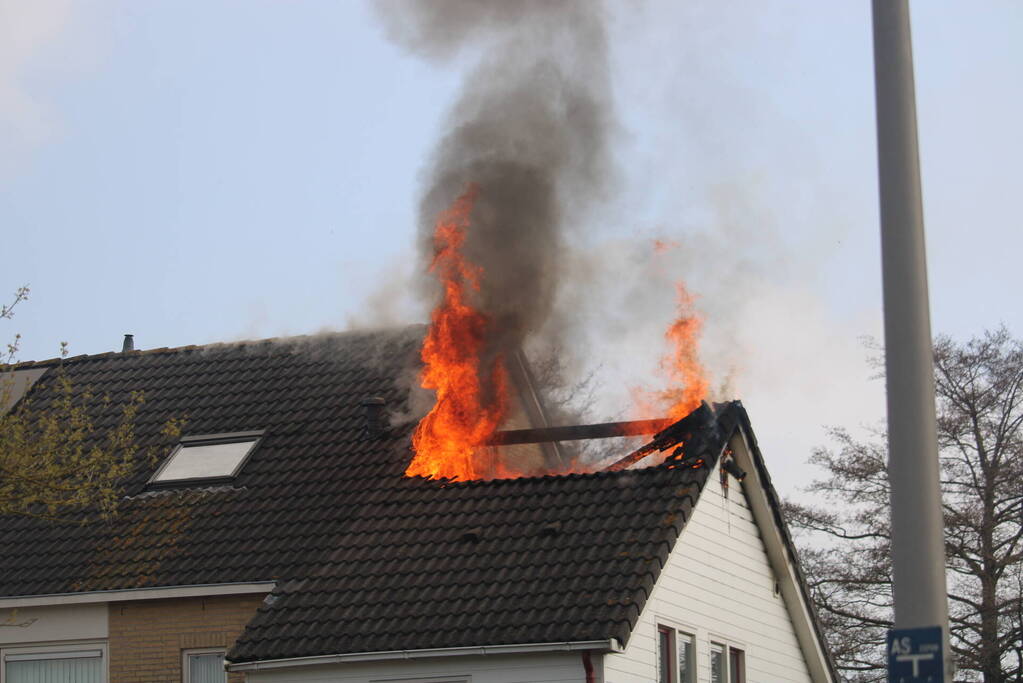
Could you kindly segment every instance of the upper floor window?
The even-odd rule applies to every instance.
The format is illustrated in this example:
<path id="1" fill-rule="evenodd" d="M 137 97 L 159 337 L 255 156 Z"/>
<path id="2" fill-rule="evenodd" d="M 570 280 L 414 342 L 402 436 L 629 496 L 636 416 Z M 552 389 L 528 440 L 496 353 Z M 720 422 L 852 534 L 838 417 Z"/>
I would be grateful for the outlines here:
<path id="1" fill-rule="evenodd" d="M 711 664 L 711 683 L 725 683 L 725 646 L 718 643 L 712 643 L 710 652 Z"/>
<path id="2" fill-rule="evenodd" d="M 693 635 L 665 626 L 658 626 L 658 683 L 695 683 L 695 641 Z"/>
<path id="3" fill-rule="evenodd" d="M 740 649 L 719 643 L 711 643 L 711 683 L 746 683 L 745 659 L 744 652 Z"/>
<path id="4" fill-rule="evenodd" d="M 182 437 L 179 444 L 150 480 L 151 485 L 189 484 L 209 481 L 228 480 L 236 476 L 240 469 L 259 441 L 262 432 L 257 431 Z"/>
<path id="5" fill-rule="evenodd" d="M 675 683 L 677 677 L 674 664 L 674 630 L 664 626 L 658 626 L 658 683 Z"/>
<path id="6" fill-rule="evenodd" d="M 745 663 L 744 652 L 735 648 L 729 647 L 729 669 L 730 683 L 746 683 Z"/>
<path id="7" fill-rule="evenodd" d="M 693 635 L 677 632 L 676 643 L 678 667 L 678 677 L 679 683 L 696 683 L 695 643 Z"/>

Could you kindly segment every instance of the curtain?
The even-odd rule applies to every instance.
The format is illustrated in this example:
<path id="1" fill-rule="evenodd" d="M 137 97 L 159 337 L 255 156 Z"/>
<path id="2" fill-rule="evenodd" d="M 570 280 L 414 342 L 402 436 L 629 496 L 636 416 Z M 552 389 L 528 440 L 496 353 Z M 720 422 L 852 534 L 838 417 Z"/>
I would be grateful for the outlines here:
<path id="1" fill-rule="evenodd" d="M 224 653 L 212 653 L 210 654 L 196 654 L 188 656 L 189 678 L 189 683 L 226 683 L 226 673 L 224 669 Z"/>
<path id="2" fill-rule="evenodd" d="M 55 659 L 35 659 L 23 661 L 6 661 L 6 683 L 103 683 L 103 659 L 99 657 L 74 657 Z"/>

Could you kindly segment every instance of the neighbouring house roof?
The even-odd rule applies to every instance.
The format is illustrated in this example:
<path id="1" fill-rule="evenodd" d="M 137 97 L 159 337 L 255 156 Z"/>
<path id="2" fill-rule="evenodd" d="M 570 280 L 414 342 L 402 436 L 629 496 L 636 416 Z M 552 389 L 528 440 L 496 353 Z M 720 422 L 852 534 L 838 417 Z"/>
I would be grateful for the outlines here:
<path id="1" fill-rule="evenodd" d="M 0 597 L 139 588 L 276 580 L 276 587 L 227 656 L 233 663 L 348 653 L 524 643 L 573 642 L 615 639 L 624 645 L 721 451 L 741 423 L 748 430 L 748 418 L 738 402 L 700 409 L 687 418 L 686 457 L 703 457 L 709 467 L 694 469 L 669 459 L 663 465 L 633 470 L 458 483 L 405 477 L 413 419 L 397 423 L 378 438 L 365 433 L 362 399 L 383 396 L 391 416 L 411 415 L 410 394 L 423 327 L 282 340 L 127 352 L 67 359 L 62 364 L 75 386 L 112 398 L 109 405 L 96 401 L 97 427 L 114 426 L 118 405 L 137 389 L 146 393 L 135 427 L 139 443 L 160 453 L 156 461 L 142 463 L 127 485 L 127 498 L 115 519 L 59 523 L 20 518 L 0 524 Z M 262 439 L 233 482 L 216 486 L 148 491 L 146 482 L 176 444 L 158 433 L 167 419 L 187 417 L 186 435 L 264 430 Z M 52 391 L 44 376 L 29 392 L 31 400 L 44 404 Z"/>
<path id="2" fill-rule="evenodd" d="M 96 427 L 113 428 L 132 390 L 146 393 L 134 427 L 139 445 L 156 448 L 157 461 L 142 463 L 127 485 L 128 496 L 115 519 L 82 524 L 15 518 L 0 523 L 0 597 L 151 587 L 257 581 L 298 576 L 310 572 L 332 553 L 335 540 L 382 481 L 408 485 L 401 475 L 408 460 L 408 428 L 395 429 L 382 439 L 366 439 L 361 401 L 370 396 L 382 396 L 396 413 L 408 409 L 408 381 L 400 374 L 414 365 L 423 328 L 381 332 L 341 334 L 285 340 L 115 353 L 66 359 L 62 367 L 77 389 L 92 388 Z M 231 485 L 148 491 L 145 484 L 177 444 L 159 434 L 168 418 L 187 418 L 184 435 L 264 430 L 262 440 Z M 28 395 L 35 403 L 46 403 L 55 389 L 45 374 Z M 109 394 L 108 405 L 98 398 Z"/>

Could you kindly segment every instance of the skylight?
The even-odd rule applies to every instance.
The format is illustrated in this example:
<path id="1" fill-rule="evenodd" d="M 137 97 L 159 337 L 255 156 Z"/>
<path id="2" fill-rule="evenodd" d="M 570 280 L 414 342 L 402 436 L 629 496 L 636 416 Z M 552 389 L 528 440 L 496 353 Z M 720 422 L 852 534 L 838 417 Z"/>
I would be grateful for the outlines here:
<path id="1" fill-rule="evenodd" d="M 153 484 L 184 483 L 202 480 L 234 478 L 246 459 L 258 442 L 262 432 L 240 432 L 236 433 L 183 437 L 180 443 L 149 482 Z"/>

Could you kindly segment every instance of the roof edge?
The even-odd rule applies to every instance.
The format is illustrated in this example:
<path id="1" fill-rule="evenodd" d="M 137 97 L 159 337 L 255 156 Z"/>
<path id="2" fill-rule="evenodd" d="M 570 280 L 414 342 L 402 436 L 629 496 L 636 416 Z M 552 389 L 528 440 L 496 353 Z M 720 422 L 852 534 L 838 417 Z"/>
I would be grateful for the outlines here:
<path id="1" fill-rule="evenodd" d="M 174 586 L 162 586 L 126 589 L 0 597 L 0 609 L 28 607 L 159 599 L 262 593 L 268 593 L 275 587 L 276 581 L 259 581 L 257 582 L 244 582 Z"/>
<path id="2" fill-rule="evenodd" d="M 770 514 L 774 529 L 778 535 L 784 554 L 784 562 L 791 576 L 800 613 L 807 619 L 814 636 L 813 648 L 806 643 L 801 642 L 806 658 L 816 653 L 823 662 L 823 669 L 833 682 L 840 680 L 838 673 L 801 565 L 798 552 L 782 512 L 781 500 L 768 472 L 765 459 L 759 447 L 748 413 L 740 401 L 733 401 L 726 405 L 734 412 L 736 423 L 731 432 L 739 436 L 755 469 L 755 481 L 758 485 L 755 489 L 762 493 Z M 743 481 L 744 490 L 749 479 Z M 763 541 L 768 544 L 767 534 Z M 751 500 L 751 508 L 755 502 Z"/>
<path id="3" fill-rule="evenodd" d="M 612 652 L 624 652 L 623 648 L 615 637 L 602 640 L 544 643 L 532 643 L 421 649 L 417 650 L 401 650 L 324 655 L 233 663 L 226 662 L 226 671 L 250 671 L 330 664 L 414 659 L 449 656 L 479 656 L 549 652 L 591 651 Z"/>
<path id="4" fill-rule="evenodd" d="M 387 327 L 340 330 L 323 330 L 307 334 L 249 339 L 241 339 L 233 341 L 184 345 L 172 347 L 156 347 L 149 349 L 136 349 L 128 351 L 109 351 L 92 354 L 80 354 L 72 356 L 36 360 L 20 361 L 7 364 L 0 363 L 0 372 L 45 367 L 53 367 L 72 362 L 123 357 L 168 354 L 190 351 L 209 350 L 223 348 L 272 344 L 299 344 L 312 341 L 322 337 L 332 337 L 380 332 L 406 330 L 426 326 L 421 323 L 410 323 Z"/>

